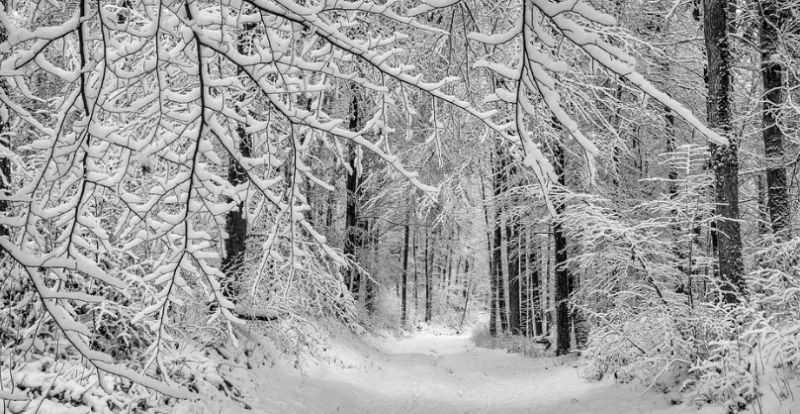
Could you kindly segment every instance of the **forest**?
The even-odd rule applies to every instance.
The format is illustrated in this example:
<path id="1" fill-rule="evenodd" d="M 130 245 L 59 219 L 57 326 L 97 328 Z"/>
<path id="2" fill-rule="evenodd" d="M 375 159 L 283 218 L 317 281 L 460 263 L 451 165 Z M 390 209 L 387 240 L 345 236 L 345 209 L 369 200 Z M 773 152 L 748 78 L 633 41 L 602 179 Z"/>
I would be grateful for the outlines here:
<path id="1" fill-rule="evenodd" d="M 800 181 L 800 0 L 0 0 L 0 403 L 3 413 L 726 413 L 778 414 L 800 411 L 800 239 L 797 235 Z"/>

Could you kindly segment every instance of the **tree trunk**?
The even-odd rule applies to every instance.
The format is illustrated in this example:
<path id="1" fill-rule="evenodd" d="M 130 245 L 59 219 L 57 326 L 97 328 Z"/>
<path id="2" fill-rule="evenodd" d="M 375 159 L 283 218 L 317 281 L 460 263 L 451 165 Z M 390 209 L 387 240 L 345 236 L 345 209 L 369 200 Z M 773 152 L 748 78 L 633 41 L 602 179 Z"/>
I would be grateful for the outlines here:
<path id="1" fill-rule="evenodd" d="M 562 227 L 561 216 L 566 206 L 560 198 L 556 203 L 555 208 L 557 216 L 553 226 L 553 235 L 555 254 L 555 280 L 554 299 L 556 310 L 555 318 L 557 339 L 556 348 L 556 355 L 564 355 L 569 353 L 571 344 L 570 327 L 569 297 L 571 293 L 570 273 L 567 267 L 567 241 Z M 554 168 L 558 178 L 558 183 L 562 186 L 566 186 L 565 167 L 566 159 L 565 152 L 560 143 L 553 143 L 554 161 Z"/>
<path id="2" fill-rule="evenodd" d="M 528 234 L 526 261 L 526 269 L 529 274 L 529 286 L 531 298 L 530 306 L 531 312 L 532 333 L 536 336 L 541 336 L 543 333 L 543 320 L 544 316 L 542 307 L 541 292 L 541 287 L 540 272 L 541 268 L 537 253 L 537 248 L 535 238 L 532 234 Z"/>
<path id="3" fill-rule="evenodd" d="M 425 242 L 425 322 L 430 322 L 432 318 L 432 291 L 431 268 L 435 262 L 435 249 L 429 254 L 429 245 L 430 231 L 426 231 Z M 429 265 L 429 255 L 430 257 L 430 268 Z"/>
<path id="4" fill-rule="evenodd" d="M 494 257 L 492 230 L 492 225 L 489 218 L 490 217 L 486 193 L 483 178 L 481 177 L 480 183 L 486 229 L 487 251 L 487 261 L 489 273 L 490 288 L 489 297 L 489 306 L 490 310 L 489 315 L 489 331 L 491 336 L 496 336 L 497 332 L 497 282 L 495 275 L 494 262 L 493 255 Z"/>
<path id="5" fill-rule="evenodd" d="M 495 159 L 493 163 L 493 176 L 494 180 L 493 184 L 494 202 L 493 241 L 493 276 L 497 291 L 497 310 L 500 320 L 500 331 L 505 332 L 508 328 L 508 318 L 505 299 L 505 290 L 503 273 L 502 250 L 502 204 L 500 201 L 500 196 L 504 190 L 505 177 L 504 172 L 504 165 L 502 161 L 502 150 L 499 141 L 495 145 Z"/>
<path id="6" fill-rule="evenodd" d="M 344 253 L 354 263 L 358 262 L 358 254 L 364 244 L 366 222 L 360 216 L 360 203 L 364 196 L 361 176 L 359 172 L 355 144 L 351 144 L 349 165 L 350 169 L 347 175 L 347 182 L 346 187 L 347 197 L 345 221 L 345 232 L 347 236 L 344 245 Z M 359 96 L 354 88 L 349 110 L 350 114 L 349 127 L 350 131 L 359 131 L 363 124 L 359 107 Z M 361 283 L 360 271 L 353 265 L 348 271 L 347 284 L 355 300 L 361 300 L 359 291 Z"/>
<path id="7" fill-rule="evenodd" d="M 377 223 L 374 218 L 372 221 L 363 220 L 366 224 L 366 234 L 367 243 L 365 251 L 371 251 L 373 260 L 370 264 L 370 274 L 375 275 L 379 265 L 377 262 L 379 259 L 379 232 L 377 228 Z M 366 277 L 361 279 L 364 286 L 364 303 L 365 307 L 370 314 L 374 313 L 376 309 L 376 299 L 378 295 L 378 286 L 376 280 L 372 277 Z"/>
<path id="8" fill-rule="evenodd" d="M 465 299 L 467 296 L 470 285 L 469 281 L 470 279 L 468 275 L 469 275 L 470 265 L 470 259 L 465 259 L 464 261 L 465 263 L 463 279 L 464 277 L 464 290 L 462 295 Z"/>
<path id="9" fill-rule="evenodd" d="M 761 15 L 760 40 L 761 58 L 761 69 L 763 81 L 764 95 L 762 114 L 763 137 L 766 161 L 766 175 L 768 207 L 773 233 L 780 238 L 791 239 L 791 210 L 788 193 L 786 172 L 784 166 L 784 135 L 778 123 L 779 113 L 785 97 L 783 79 L 784 68 L 778 55 L 779 31 L 788 19 L 786 7 L 781 8 L 783 2 L 779 0 L 759 0 Z"/>
<path id="10" fill-rule="evenodd" d="M 414 310 L 414 314 L 416 319 L 418 312 L 418 284 L 417 253 L 417 249 L 416 226 L 412 232 L 412 256 L 414 264 L 413 265 L 413 288 Z M 415 224 L 416 222 L 416 214 L 415 216 Z"/>
<path id="11" fill-rule="evenodd" d="M 545 259 L 544 267 L 544 275 L 542 279 L 543 321 L 545 334 L 550 336 L 551 330 L 555 323 L 555 307 L 553 301 L 555 290 L 554 284 L 555 278 L 555 269 L 553 264 L 554 260 L 553 237 L 553 227 L 551 223 L 549 229 L 550 231 L 542 244 L 542 254 Z"/>
<path id="12" fill-rule="evenodd" d="M 446 251 L 445 256 L 444 264 L 442 268 L 440 283 L 439 287 L 445 294 L 445 298 L 447 295 L 447 288 L 449 283 L 449 279 L 452 271 L 453 251 L 452 245 L 452 241 L 448 241 L 447 244 L 448 246 Z"/>
<path id="13" fill-rule="evenodd" d="M 463 327 L 463 326 L 468 310 L 470 295 L 470 291 L 469 293 L 470 288 L 469 279 L 466 279 L 466 282 L 464 292 L 464 308 L 462 314 L 461 320 L 459 326 L 459 328 Z"/>
<path id="14" fill-rule="evenodd" d="M 461 263 L 462 259 L 460 254 L 455 262 L 455 266 L 453 266 L 453 259 L 451 258 L 449 266 L 447 282 L 445 288 L 445 309 L 448 309 L 450 305 L 450 295 L 452 286 L 458 287 L 460 286 L 458 282 L 459 276 L 459 270 Z"/>
<path id="15" fill-rule="evenodd" d="M 580 351 L 584 350 L 588 342 L 589 330 L 584 312 L 577 306 L 572 309 L 572 319 L 574 330 L 576 349 Z M 570 277 L 571 282 L 570 285 L 570 293 L 577 292 L 580 286 L 579 276 L 571 272 Z"/>
<path id="16" fill-rule="evenodd" d="M 224 295 L 229 298 L 235 298 L 239 293 L 241 283 L 238 279 L 242 277 L 248 227 L 245 200 L 240 200 L 235 208 L 226 213 L 225 220 L 225 229 L 228 237 L 224 240 L 225 255 L 221 261 L 221 270 L 225 273 L 226 277 L 222 287 Z M 230 156 L 227 175 L 229 183 L 235 187 L 239 186 L 247 182 L 248 178 L 245 170 L 234 158 Z M 255 26 L 252 22 L 244 25 L 237 42 L 237 49 L 240 54 L 246 55 L 253 52 L 252 33 Z M 246 131 L 246 125 L 240 123 L 235 127 L 239 140 L 239 153 L 244 158 L 251 157 L 252 138 Z M 244 100 L 246 96 L 242 95 L 239 100 Z M 240 68 L 239 75 L 243 74 Z"/>
<path id="17" fill-rule="evenodd" d="M 708 124 L 729 139 L 730 146 L 711 145 L 711 164 L 715 172 L 716 212 L 718 216 L 716 232 L 718 248 L 720 282 L 723 293 L 722 298 L 725 303 L 737 303 L 737 291 L 744 295 L 745 289 L 743 275 L 742 246 L 738 218 L 738 145 L 731 133 L 732 101 L 732 61 L 729 36 L 736 5 L 732 0 L 705 0 L 704 28 L 708 65 L 707 71 L 708 93 Z"/>
<path id="18" fill-rule="evenodd" d="M 764 182 L 765 180 L 763 175 L 757 174 L 755 177 L 757 196 L 758 212 L 759 219 L 758 226 L 758 231 L 759 235 L 764 235 L 769 231 L 768 224 L 770 222 L 766 197 L 766 191 Z"/>
<path id="19" fill-rule="evenodd" d="M 403 260 L 403 266 L 401 286 L 401 326 L 405 327 L 407 323 L 407 292 L 408 270 L 409 247 L 410 219 L 410 211 L 407 207 L 406 224 L 404 228 Z"/>
<path id="20" fill-rule="evenodd" d="M 509 308 L 508 322 L 510 331 L 512 335 L 521 335 L 520 312 L 520 251 L 519 238 L 520 234 L 519 225 L 515 219 L 509 217 L 507 227 L 507 240 L 508 270 Z"/>
<path id="21" fill-rule="evenodd" d="M 522 335 L 526 337 L 532 336 L 532 301 L 531 282 L 528 258 L 527 230 L 523 230 L 520 234 L 518 241 L 519 267 L 520 293 L 520 322 Z"/>

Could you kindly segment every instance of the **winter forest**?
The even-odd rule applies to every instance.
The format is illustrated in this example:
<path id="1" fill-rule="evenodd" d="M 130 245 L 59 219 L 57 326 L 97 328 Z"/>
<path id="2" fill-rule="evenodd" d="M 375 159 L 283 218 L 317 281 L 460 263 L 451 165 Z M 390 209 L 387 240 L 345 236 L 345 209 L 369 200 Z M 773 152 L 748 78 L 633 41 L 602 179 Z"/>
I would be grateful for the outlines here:
<path id="1" fill-rule="evenodd" d="M 800 411 L 800 163 L 800 3 L 796 0 L 0 0 L 0 401 L 3 413 L 738 413 L 778 414 Z"/>

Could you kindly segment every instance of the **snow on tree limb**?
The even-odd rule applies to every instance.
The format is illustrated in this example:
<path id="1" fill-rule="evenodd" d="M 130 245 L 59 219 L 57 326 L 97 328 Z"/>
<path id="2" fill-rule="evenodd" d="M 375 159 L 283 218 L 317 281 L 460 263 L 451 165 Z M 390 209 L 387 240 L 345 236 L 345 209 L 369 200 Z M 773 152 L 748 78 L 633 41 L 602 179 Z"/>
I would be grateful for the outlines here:
<path id="1" fill-rule="evenodd" d="M 593 59 L 610 71 L 628 80 L 643 92 L 660 102 L 701 133 L 710 141 L 719 145 L 728 145 L 728 139 L 709 128 L 684 106 L 656 88 L 640 74 L 635 71 L 633 58 L 604 40 L 598 33 L 590 31 L 585 27 L 572 20 L 562 13 L 569 11 L 574 12 L 592 22 L 605 25 L 614 25 L 614 18 L 599 12 L 590 5 L 580 0 L 574 0 L 564 3 L 575 3 L 568 7 L 564 4 L 552 2 L 548 0 L 534 0 L 534 4 L 550 19 L 564 37 L 583 50 Z"/>

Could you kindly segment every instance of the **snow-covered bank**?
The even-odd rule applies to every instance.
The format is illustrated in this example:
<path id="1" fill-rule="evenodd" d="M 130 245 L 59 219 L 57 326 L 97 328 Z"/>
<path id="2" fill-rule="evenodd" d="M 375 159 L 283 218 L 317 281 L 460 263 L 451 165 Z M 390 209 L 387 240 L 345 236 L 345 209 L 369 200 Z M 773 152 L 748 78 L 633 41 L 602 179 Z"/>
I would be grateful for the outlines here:
<path id="1" fill-rule="evenodd" d="M 331 361 L 298 370 L 279 365 L 249 369 L 232 367 L 227 375 L 242 394 L 243 403 L 233 406 L 228 402 L 207 397 L 202 402 L 181 404 L 182 412 L 271 413 L 538 413 L 547 414 L 594 413 L 598 414 L 655 413 L 665 414 L 718 413 L 720 408 L 706 407 L 701 410 L 693 407 L 671 405 L 667 396 L 654 393 L 642 395 L 642 388 L 605 382 L 592 383 L 579 378 L 572 359 L 539 358 L 533 359 L 501 351 L 475 347 L 468 335 L 448 336 L 423 333 L 412 337 L 389 337 L 370 340 L 374 348 L 363 345 L 341 343 L 326 351 Z"/>

